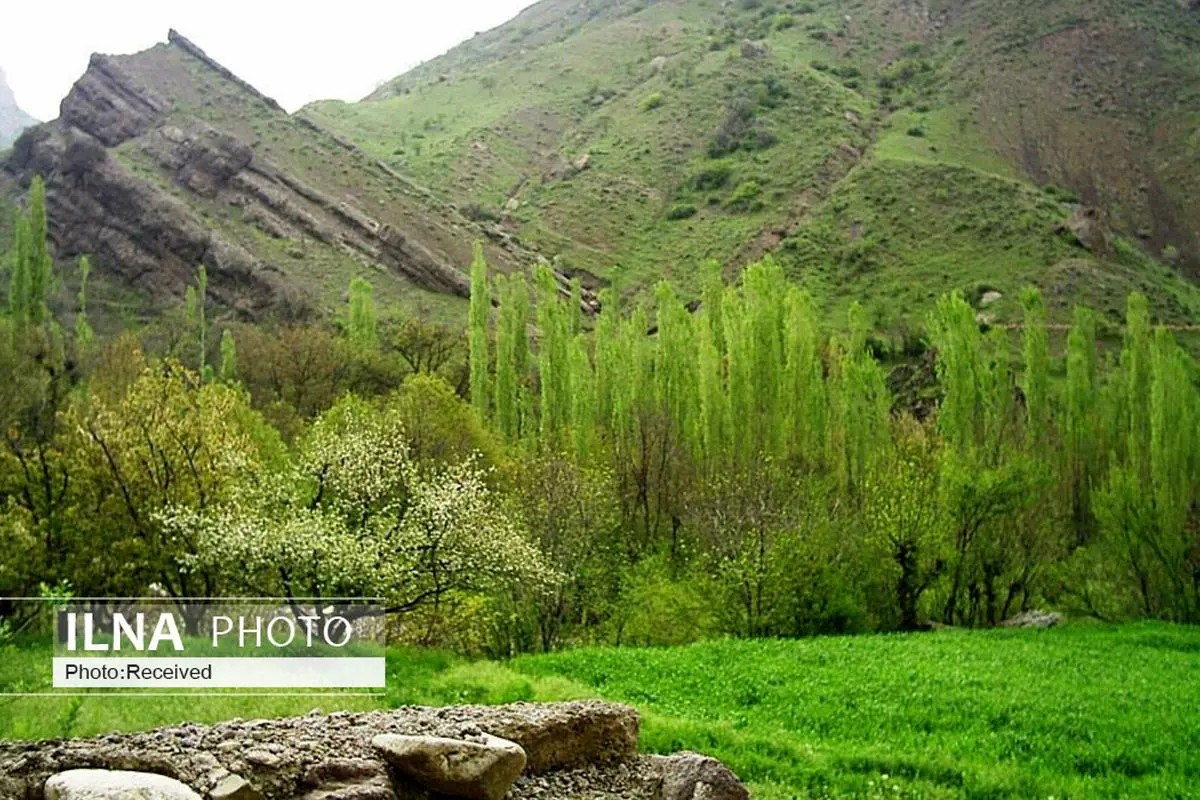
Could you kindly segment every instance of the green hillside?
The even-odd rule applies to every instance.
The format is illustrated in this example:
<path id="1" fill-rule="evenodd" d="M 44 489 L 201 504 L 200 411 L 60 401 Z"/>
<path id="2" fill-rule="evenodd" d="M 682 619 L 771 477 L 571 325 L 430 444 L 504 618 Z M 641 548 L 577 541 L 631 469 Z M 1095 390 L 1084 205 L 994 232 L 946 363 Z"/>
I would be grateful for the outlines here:
<path id="1" fill-rule="evenodd" d="M 361 103 L 319 102 L 300 111 L 481 218 L 499 218 L 525 242 L 596 284 L 612 283 L 628 294 L 667 274 L 693 293 L 698 262 L 713 257 L 735 268 L 766 252 L 777 252 L 791 274 L 834 309 L 860 298 L 882 323 L 920 319 L 933 298 L 951 288 L 997 290 L 1010 299 L 1021 284 L 1034 281 L 1053 299 L 1056 316 L 1079 299 L 1112 315 L 1129 289 L 1148 291 L 1164 321 L 1195 321 L 1200 294 L 1178 274 L 1196 274 L 1200 206 L 1194 198 L 1197 115 L 1200 111 L 1200 13 L 1173 0 L 1126 3 L 941 2 L 918 4 L 865 0 L 691 0 L 576 2 L 545 0 L 506 23 L 393 80 Z M 987 311 L 999 321 L 1010 320 L 1016 303 L 1002 302 Z"/>

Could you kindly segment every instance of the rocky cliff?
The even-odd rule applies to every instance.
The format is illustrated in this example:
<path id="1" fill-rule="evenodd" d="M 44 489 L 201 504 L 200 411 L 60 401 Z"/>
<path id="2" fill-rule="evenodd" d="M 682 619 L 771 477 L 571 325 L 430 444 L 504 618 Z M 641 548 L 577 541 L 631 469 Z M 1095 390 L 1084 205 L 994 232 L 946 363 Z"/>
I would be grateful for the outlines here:
<path id="1" fill-rule="evenodd" d="M 6 149 L 23 129 L 37 124 L 37 120 L 18 107 L 14 96 L 6 81 L 4 73 L 0 68 L 0 150 Z"/>
<path id="2" fill-rule="evenodd" d="M 139 786 L 153 797 L 222 800 L 424 800 L 430 797 L 519 798 L 573 798 L 645 800 L 748 800 L 748 794 L 732 772 L 715 760 L 691 753 L 664 757 L 638 755 L 638 712 L 626 706 L 589 701 L 546 705 L 526 704 L 492 707 L 404 708 L 391 712 L 339 713 L 278 720 L 232 721 L 212 726 L 189 724 L 132 735 L 113 734 L 90 740 L 0 743 L 0 800 L 75 800 L 79 798 L 141 796 Z"/>
<path id="3" fill-rule="evenodd" d="M 2 166 L 11 183 L 26 187 L 36 173 L 46 178 L 52 243 L 61 258 L 91 253 L 106 276 L 159 306 L 181 296 L 200 264 L 207 267 L 214 301 L 252 319 L 282 307 L 331 307 L 354 274 L 366 274 L 385 298 L 418 292 L 466 296 L 467 282 L 464 271 L 474 239 L 486 240 L 492 265 L 506 271 L 532 263 L 536 258 L 507 233 L 478 226 L 397 173 L 307 121 L 292 119 L 275 103 L 204 54 L 197 46 L 172 30 L 167 43 L 131 56 L 96 56 L 62 103 L 58 120 L 25 131 Z"/>

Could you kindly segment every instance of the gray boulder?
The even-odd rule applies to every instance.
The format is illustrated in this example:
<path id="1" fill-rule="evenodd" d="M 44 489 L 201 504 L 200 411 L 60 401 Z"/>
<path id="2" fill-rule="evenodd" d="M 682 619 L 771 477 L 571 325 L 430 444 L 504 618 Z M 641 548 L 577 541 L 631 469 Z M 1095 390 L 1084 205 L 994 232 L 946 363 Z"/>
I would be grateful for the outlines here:
<path id="1" fill-rule="evenodd" d="M 749 793 L 732 771 L 718 760 L 696 753 L 685 752 L 657 759 L 661 777 L 661 800 L 749 800 Z"/>
<path id="2" fill-rule="evenodd" d="M 158 774 L 115 770 L 79 769 L 59 773 L 49 778 L 45 785 L 44 794 L 45 800 L 202 800 L 198 794 L 179 781 Z"/>
<path id="3" fill-rule="evenodd" d="M 428 789 L 442 794 L 474 800 L 501 800 L 525 768 L 526 758 L 524 750 L 514 742 L 481 732 L 471 740 L 426 736 L 409 736 L 383 733 L 372 739 L 372 745 L 390 766 Z"/>

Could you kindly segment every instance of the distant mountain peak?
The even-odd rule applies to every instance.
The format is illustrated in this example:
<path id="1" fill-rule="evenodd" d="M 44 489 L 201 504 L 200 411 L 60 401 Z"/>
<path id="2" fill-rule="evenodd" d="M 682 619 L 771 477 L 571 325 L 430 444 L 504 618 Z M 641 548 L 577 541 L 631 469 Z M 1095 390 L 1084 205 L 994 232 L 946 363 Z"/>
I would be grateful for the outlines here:
<path id="1" fill-rule="evenodd" d="M 5 149 L 12 143 L 22 130 L 38 123 L 36 119 L 18 107 L 13 92 L 7 83 L 4 71 L 0 67 L 0 150 Z"/>

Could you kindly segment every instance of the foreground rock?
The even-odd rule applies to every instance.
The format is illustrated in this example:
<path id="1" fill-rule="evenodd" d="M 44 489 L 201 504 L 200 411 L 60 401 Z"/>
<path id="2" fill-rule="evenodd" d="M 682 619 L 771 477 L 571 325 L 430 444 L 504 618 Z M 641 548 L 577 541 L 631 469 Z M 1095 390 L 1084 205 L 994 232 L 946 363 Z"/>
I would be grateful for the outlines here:
<path id="1" fill-rule="evenodd" d="M 661 758 L 659 762 L 662 777 L 661 800 L 748 800 L 749 793 L 728 767 L 716 760 L 700 754 L 687 752 Z"/>
<path id="2" fill-rule="evenodd" d="M 195 792 L 180 782 L 160 775 L 145 773 L 88 769 L 80 769 L 57 774 L 46 782 L 44 792 L 46 800 L 202 800 Z"/>
<path id="3" fill-rule="evenodd" d="M 517 704 L 493 707 L 405 708 L 387 712 L 317 714 L 287 719 L 226 722 L 211 726 L 189 724 L 136 734 L 115 734 L 84 740 L 33 742 L 0 742 L 0 800 L 41 800 L 74 769 L 151 773 L 145 778 L 183 786 L 195 795 L 145 795 L 150 800 L 197 796 L 210 800 L 426 800 L 431 793 L 482 800 L 579 798 L 639 800 L 743 800 L 747 795 L 732 773 L 718 762 L 691 753 L 673 757 L 643 756 L 637 753 L 639 720 L 634 708 L 595 701 L 552 704 Z M 140 798 L 133 790 L 119 795 L 53 795 L 61 800 L 106 800 L 110 797 Z"/>
<path id="4" fill-rule="evenodd" d="M 425 787 L 447 795 L 475 800 L 501 800 L 526 766 L 526 754 L 520 746 L 508 740 L 482 733 L 470 739 L 384 734 L 375 737 L 371 743 L 387 763 Z"/>

